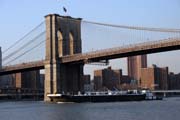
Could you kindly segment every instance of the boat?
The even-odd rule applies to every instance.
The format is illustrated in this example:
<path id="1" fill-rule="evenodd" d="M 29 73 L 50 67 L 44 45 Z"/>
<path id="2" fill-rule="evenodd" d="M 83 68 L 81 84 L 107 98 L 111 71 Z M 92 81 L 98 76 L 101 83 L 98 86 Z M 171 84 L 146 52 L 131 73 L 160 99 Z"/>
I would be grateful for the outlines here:
<path id="1" fill-rule="evenodd" d="M 110 102 L 127 101 L 140 101 L 145 100 L 146 95 L 145 94 L 135 93 L 131 93 L 125 92 L 127 93 L 117 92 L 87 92 L 89 93 L 75 95 L 61 94 L 49 94 L 48 97 L 50 97 L 53 102 L 74 102 L 78 103 L 85 102 Z"/>
<path id="2" fill-rule="evenodd" d="M 157 96 L 153 94 L 150 90 L 142 90 L 141 93 L 146 95 L 145 100 L 163 100 L 163 97 L 161 96 Z"/>

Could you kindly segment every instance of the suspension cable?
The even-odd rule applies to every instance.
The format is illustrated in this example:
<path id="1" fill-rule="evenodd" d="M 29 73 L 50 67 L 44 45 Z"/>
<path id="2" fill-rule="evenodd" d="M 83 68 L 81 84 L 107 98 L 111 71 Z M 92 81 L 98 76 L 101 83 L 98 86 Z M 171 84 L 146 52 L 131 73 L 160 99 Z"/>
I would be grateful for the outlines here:
<path id="1" fill-rule="evenodd" d="M 20 42 L 34 31 L 40 27 L 40 26 L 44 24 L 44 21 L 42 22 L 34 28 L 29 32 L 22 37 L 22 38 L 18 40 L 14 43 L 11 45 L 9 46 L 11 47 L 9 47 L 2 52 L 2 54 L 6 53 L 8 51 Z"/>
<path id="2" fill-rule="evenodd" d="M 14 56 L 19 52 L 26 47 L 31 44 L 45 33 L 45 31 L 41 33 L 31 40 L 26 43 L 21 47 L 13 52 L 6 56 L 2 59 L 4 61 L 12 57 L 13 56 Z M 45 41 L 45 40 L 44 39 L 44 41 Z"/>
<path id="3" fill-rule="evenodd" d="M 84 21 L 82 22 L 93 24 L 99 25 L 112 27 L 121 28 L 129 29 L 142 30 L 150 31 L 165 32 L 169 32 L 178 33 L 176 32 L 180 33 L 180 29 L 176 29 L 164 28 L 158 28 L 144 27 L 139 27 L 131 26 L 119 25 L 111 24 L 103 23 L 88 21 Z"/>
<path id="4" fill-rule="evenodd" d="M 45 42 L 45 40 L 42 40 L 40 43 L 29 49 L 18 56 L 16 57 L 12 60 L 4 64 L 7 65 L 12 62 L 23 56 L 32 50 L 36 48 L 41 45 L 41 44 Z"/>

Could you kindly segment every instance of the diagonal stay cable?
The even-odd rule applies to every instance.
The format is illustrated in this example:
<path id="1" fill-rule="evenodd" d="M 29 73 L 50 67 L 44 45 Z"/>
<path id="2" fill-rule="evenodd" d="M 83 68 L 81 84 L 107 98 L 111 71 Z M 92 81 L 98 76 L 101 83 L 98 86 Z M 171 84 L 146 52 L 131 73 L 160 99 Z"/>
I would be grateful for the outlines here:
<path id="1" fill-rule="evenodd" d="M 112 27 L 121 28 L 129 29 L 142 30 L 149 31 L 164 32 L 169 32 L 176 33 L 180 33 L 180 29 L 176 29 L 166 28 L 158 28 L 144 27 L 129 26 L 122 25 L 118 25 L 112 24 L 103 23 L 88 21 L 84 21 L 82 22 L 93 24 L 99 25 Z"/>
<path id="2" fill-rule="evenodd" d="M 40 27 L 40 26 L 44 24 L 44 21 L 42 22 L 34 28 L 29 32 L 22 37 L 22 38 L 18 40 L 9 47 L 2 52 L 3 54 L 10 50 L 12 48 L 17 44 L 20 42 L 34 31 Z"/>
<path id="3" fill-rule="evenodd" d="M 26 43 L 18 49 L 6 56 L 2 59 L 4 61 L 12 57 L 13 56 L 15 56 L 19 51 L 23 51 L 21 50 L 23 49 L 30 45 L 31 44 L 40 37 L 44 34 L 45 34 L 45 31 L 41 33 L 34 38 L 30 40 L 30 41 Z"/>
<path id="4" fill-rule="evenodd" d="M 6 63 L 5 62 L 5 66 L 14 61 L 28 53 L 32 50 L 38 47 L 43 43 L 46 41 L 44 40 L 43 39 L 40 43 L 31 48 L 24 52 L 20 55 L 16 57 L 12 60 Z"/>

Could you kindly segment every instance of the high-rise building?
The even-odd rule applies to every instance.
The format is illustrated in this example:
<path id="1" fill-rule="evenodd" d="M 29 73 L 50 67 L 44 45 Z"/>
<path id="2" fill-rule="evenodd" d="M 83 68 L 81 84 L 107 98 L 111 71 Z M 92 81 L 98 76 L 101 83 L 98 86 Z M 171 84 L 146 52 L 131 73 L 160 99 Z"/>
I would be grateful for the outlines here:
<path id="1" fill-rule="evenodd" d="M 82 81 L 83 85 L 83 90 L 82 91 L 86 92 L 93 91 L 93 87 L 90 77 L 90 75 L 83 75 L 82 78 L 83 83 Z"/>
<path id="2" fill-rule="evenodd" d="M 103 76 L 102 78 L 103 74 L 102 70 L 95 70 L 94 73 L 94 87 L 95 91 L 97 91 L 102 90 L 103 86 Z"/>
<path id="3" fill-rule="evenodd" d="M 141 68 L 141 87 L 144 88 L 150 89 L 153 90 L 167 90 L 168 88 L 168 67 L 160 68 L 155 65 L 152 66 L 154 67 L 148 68 Z"/>
<path id="4" fill-rule="evenodd" d="M 40 87 L 40 71 L 38 70 L 36 71 L 32 71 L 17 73 L 13 75 L 15 79 L 15 87 L 18 88 L 24 88 L 35 89 L 39 89 Z"/>
<path id="5" fill-rule="evenodd" d="M 3 87 L 9 88 L 13 87 L 14 83 L 13 80 L 13 76 L 11 75 L 3 75 L 5 76 L 0 76 L 0 88 L 5 88 Z M 0 46 L 0 69 L 2 69 L 2 51 Z"/>
<path id="6" fill-rule="evenodd" d="M 127 63 L 128 67 L 128 76 L 133 80 L 137 80 L 138 85 L 140 85 L 141 68 L 147 68 L 147 55 L 140 55 L 138 56 L 132 56 L 127 58 L 128 65 Z"/>
<path id="7" fill-rule="evenodd" d="M 179 90 L 180 88 L 180 72 L 179 74 L 175 74 L 171 72 L 169 75 L 168 84 L 168 89 L 171 90 Z"/>
<path id="8" fill-rule="evenodd" d="M 83 82 L 81 83 L 86 84 L 90 84 L 91 83 L 90 79 L 90 75 L 83 75 L 82 78 Z"/>
<path id="9" fill-rule="evenodd" d="M 122 75 L 122 70 L 112 70 L 110 66 L 109 68 L 105 69 L 99 70 L 94 71 L 94 82 L 95 90 L 100 90 L 104 88 L 106 88 L 112 90 L 118 88 L 120 86 L 120 82 Z"/>

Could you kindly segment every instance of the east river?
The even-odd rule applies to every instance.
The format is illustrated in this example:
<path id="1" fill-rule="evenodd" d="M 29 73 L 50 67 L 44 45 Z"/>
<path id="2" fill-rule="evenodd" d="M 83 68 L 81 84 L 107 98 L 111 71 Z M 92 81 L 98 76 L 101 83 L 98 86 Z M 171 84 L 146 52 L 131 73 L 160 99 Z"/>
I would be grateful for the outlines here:
<path id="1" fill-rule="evenodd" d="M 165 98 L 164 100 L 160 101 L 152 101 L 130 102 L 125 102 L 103 103 L 66 103 L 54 104 L 50 103 L 26 101 L 24 102 L 0 102 L 0 120 L 180 120 L 180 97 L 175 97 L 177 98 Z"/>

